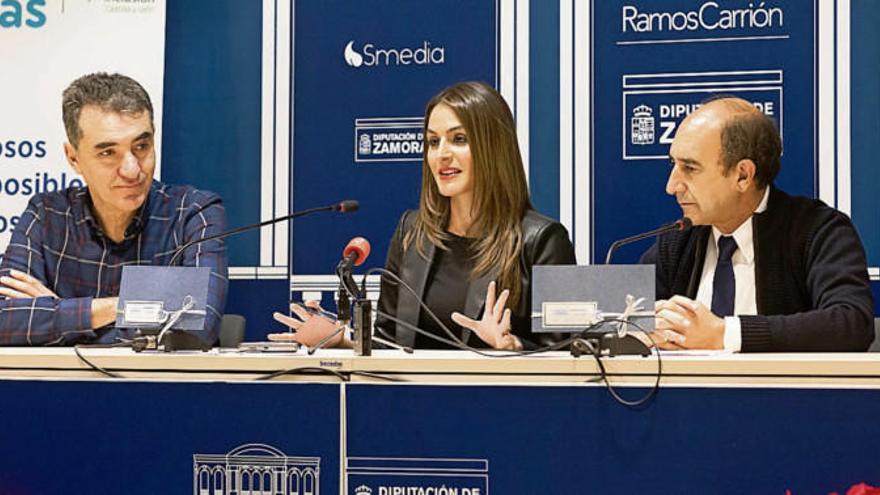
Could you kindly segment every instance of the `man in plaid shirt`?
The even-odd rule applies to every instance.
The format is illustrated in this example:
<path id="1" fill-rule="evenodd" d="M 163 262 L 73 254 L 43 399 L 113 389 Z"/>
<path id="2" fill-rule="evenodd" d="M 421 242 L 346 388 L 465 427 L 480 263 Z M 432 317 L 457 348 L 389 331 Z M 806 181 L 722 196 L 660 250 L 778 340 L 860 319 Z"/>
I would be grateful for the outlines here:
<path id="1" fill-rule="evenodd" d="M 0 345 L 76 344 L 90 342 L 111 343 L 119 337 L 130 338 L 132 331 L 113 328 L 123 265 L 167 265 L 177 248 L 189 241 L 219 233 L 226 228 L 226 214 L 218 195 L 191 187 L 166 185 L 153 180 L 155 165 L 153 110 L 148 94 L 135 80 L 118 74 L 95 73 L 78 78 L 63 92 L 63 118 L 69 143 L 64 146 L 66 158 L 75 171 L 83 176 L 86 186 L 35 195 L 18 221 L 0 267 Z M 189 247 L 177 261 L 184 266 L 206 266 L 212 268 L 207 305 L 206 331 L 198 336 L 207 342 L 216 342 L 225 301 L 227 285 L 227 259 L 223 241 L 209 241 Z"/>

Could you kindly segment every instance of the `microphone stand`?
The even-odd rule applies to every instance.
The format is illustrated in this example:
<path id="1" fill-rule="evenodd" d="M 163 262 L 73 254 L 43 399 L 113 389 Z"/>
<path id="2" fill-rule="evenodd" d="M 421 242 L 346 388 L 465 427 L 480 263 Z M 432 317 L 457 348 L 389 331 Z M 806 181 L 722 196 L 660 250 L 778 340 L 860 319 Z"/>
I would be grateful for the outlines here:
<path id="1" fill-rule="evenodd" d="M 371 331 L 372 325 L 372 302 L 363 295 L 359 295 L 354 302 L 353 322 L 354 334 L 352 342 L 355 355 L 362 356 L 371 356 L 372 342 L 374 338 Z M 346 329 L 348 325 L 343 323 L 338 329 L 321 340 L 314 346 L 308 349 L 308 354 L 312 355 L 318 350 L 323 348 L 334 338 Z M 407 349 L 403 347 L 389 342 L 379 338 L 375 338 L 379 343 L 405 350 Z M 340 299 L 348 299 L 348 295 L 343 295 L 340 292 Z"/>
<path id="2" fill-rule="evenodd" d="M 647 238 L 661 235 L 671 231 L 682 231 L 692 227 L 692 222 L 689 217 L 684 217 L 672 223 L 660 227 L 650 231 L 614 241 L 610 246 L 606 254 L 605 263 L 607 265 L 611 264 L 611 260 L 614 253 L 619 247 Z"/>
<path id="3" fill-rule="evenodd" d="M 368 300 L 365 294 L 359 294 L 354 303 L 354 330 L 353 347 L 355 355 L 360 356 L 370 356 L 372 349 L 372 301 Z"/>
<path id="4" fill-rule="evenodd" d="M 342 324 L 337 330 L 320 341 L 313 347 L 308 349 L 309 355 L 322 348 L 351 323 L 354 331 L 352 342 L 355 355 L 362 356 L 370 356 L 372 349 L 372 302 L 367 297 L 365 288 L 360 290 L 351 273 L 351 264 L 343 260 L 337 267 L 337 275 L 339 279 L 337 306 L 338 319 Z"/>
<path id="5" fill-rule="evenodd" d="M 336 204 L 320 207 L 311 208 L 299 211 L 280 217 L 275 218 L 258 223 L 244 226 L 207 237 L 194 239 L 177 248 L 171 258 L 167 265 L 172 267 L 175 261 L 181 256 L 186 249 L 194 245 L 213 240 L 217 240 L 251 230 L 284 221 L 289 220 L 319 212 L 331 211 L 347 213 L 359 210 L 359 205 L 357 201 L 347 200 Z"/>
<path id="6" fill-rule="evenodd" d="M 221 232 L 207 237 L 193 239 L 185 243 L 176 249 L 166 266 L 174 266 L 176 262 L 188 248 L 204 242 L 221 239 L 247 231 L 284 221 L 320 212 L 336 212 L 347 213 L 357 211 L 360 204 L 354 200 L 346 200 L 330 205 L 311 208 L 291 213 L 283 216 Z M 164 343 L 165 351 L 200 349 L 204 351 L 209 350 L 213 343 L 209 342 L 204 342 L 198 337 L 186 331 L 175 331 L 169 326 L 167 333 L 162 342 L 158 342 L 155 335 L 159 330 L 155 328 L 138 330 L 135 339 L 134 349 L 141 350 L 147 349 L 152 350 L 158 348 L 159 344 Z M 193 267 L 181 267 L 187 269 Z"/>
<path id="7" fill-rule="evenodd" d="M 340 300 L 348 301 L 348 297 L 352 297 L 350 318 L 354 329 L 352 342 L 355 355 L 360 356 L 370 356 L 372 349 L 372 302 L 367 297 L 366 288 L 359 288 L 352 275 L 352 264 L 346 264 L 337 272 L 340 278 Z"/>
<path id="8" fill-rule="evenodd" d="M 625 331 L 605 331 L 593 332 L 587 331 L 571 345 L 571 354 L 575 357 L 588 353 L 596 352 L 600 355 L 607 355 L 611 357 L 619 355 L 640 355 L 647 358 L 651 353 L 651 349 L 643 340 Z M 682 231 L 692 227 L 692 220 L 686 216 L 677 221 L 643 233 L 614 241 L 609 248 L 606 254 L 605 264 L 610 266 L 613 253 L 621 246 L 647 238 L 661 235 L 673 231 Z M 627 314 L 625 310 L 622 324 L 626 326 Z"/>

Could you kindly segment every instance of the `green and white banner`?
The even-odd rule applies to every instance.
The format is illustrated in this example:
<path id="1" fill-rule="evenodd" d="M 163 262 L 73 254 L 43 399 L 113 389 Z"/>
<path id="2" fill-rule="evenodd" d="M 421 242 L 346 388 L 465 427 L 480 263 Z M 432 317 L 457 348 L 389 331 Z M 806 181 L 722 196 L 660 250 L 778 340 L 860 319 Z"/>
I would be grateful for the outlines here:
<path id="1" fill-rule="evenodd" d="M 82 183 L 82 179 L 66 163 L 62 147 L 66 139 L 61 112 L 61 95 L 64 88 L 81 75 L 98 71 L 123 73 L 139 81 L 152 97 L 157 135 L 161 136 L 165 35 L 165 0 L 3 0 L 0 4 L 0 140 L 0 254 L 4 250 L 13 229 L 29 198 L 37 193 L 57 190 Z"/>

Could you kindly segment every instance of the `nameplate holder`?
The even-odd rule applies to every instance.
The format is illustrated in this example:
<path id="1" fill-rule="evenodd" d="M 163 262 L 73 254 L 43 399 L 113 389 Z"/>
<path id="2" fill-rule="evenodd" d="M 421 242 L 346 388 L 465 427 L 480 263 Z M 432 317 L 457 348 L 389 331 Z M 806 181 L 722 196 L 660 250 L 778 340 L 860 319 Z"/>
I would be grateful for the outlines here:
<path id="1" fill-rule="evenodd" d="M 166 313 L 164 309 L 164 302 L 160 301 L 124 301 L 123 306 L 123 317 L 124 321 L 134 324 L 143 324 L 159 326 L 166 318 Z"/>
<path id="2" fill-rule="evenodd" d="M 601 320 L 598 314 L 598 303 L 594 301 L 580 301 L 576 302 L 542 302 L 542 327 L 549 328 L 587 327 L 596 323 Z"/>

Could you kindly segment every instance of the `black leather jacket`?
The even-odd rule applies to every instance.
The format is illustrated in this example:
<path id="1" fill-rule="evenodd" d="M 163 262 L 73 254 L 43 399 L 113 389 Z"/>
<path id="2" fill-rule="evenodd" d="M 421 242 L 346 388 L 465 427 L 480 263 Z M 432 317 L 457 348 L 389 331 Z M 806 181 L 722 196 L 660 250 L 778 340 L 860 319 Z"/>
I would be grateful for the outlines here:
<path id="1" fill-rule="evenodd" d="M 538 339 L 531 338 L 531 266 L 536 265 L 576 265 L 575 254 L 566 229 L 559 223 L 532 210 L 528 210 L 522 221 L 524 247 L 520 257 L 523 275 L 521 300 L 513 312 L 511 322 L 513 333 L 520 337 L 527 346 Z M 414 210 L 408 210 L 401 218 L 389 247 L 385 268 L 396 274 L 418 294 L 419 298 L 424 297 L 426 284 L 436 247 L 431 243 L 424 247 L 426 258 L 421 257 L 414 245 L 404 252 L 402 242 L 407 232 L 413 228 L 418 213 Z M 393 316 L 411 325 L 418 324 L 421 309 L 416 299 L 406 288 L 383 275 L 378 306 L 379 311 Z M 473 281 L 468 286 L 465 306 L 461 313 L 473 319 L 481 318 L 488 284 L 498 278 L 498 272 L 494 270 Z M 407 346 L 414 346 L 416 332 L 379 315 L 375 324 L 394 336 L 397 343 Z M 480 338 L 470 335 L 470 330 L 464 330 L 464 340 L 473 346 Z"/>

